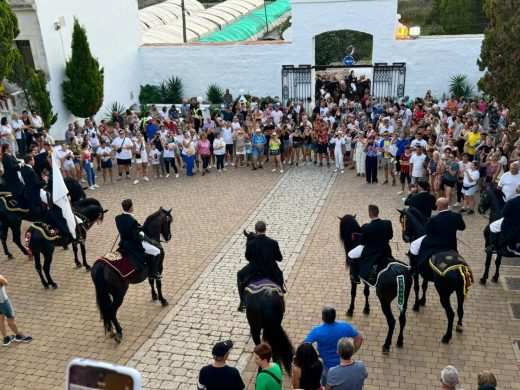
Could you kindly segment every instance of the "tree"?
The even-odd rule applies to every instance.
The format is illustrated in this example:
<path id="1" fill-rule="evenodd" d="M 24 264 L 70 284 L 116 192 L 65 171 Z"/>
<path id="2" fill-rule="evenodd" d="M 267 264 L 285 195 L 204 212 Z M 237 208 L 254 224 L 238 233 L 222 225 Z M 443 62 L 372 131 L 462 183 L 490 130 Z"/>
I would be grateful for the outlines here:
<path id="1" fill-rule="evenodd" d="M 520 47 L 518 43 L 520 39 L 520 17 L 517 0 L 486 0 L 485 10 L 490 22 L 486 30 L 482 44 L 480 57 L 477 61 L 480 70 L 485 72 L 483 77 L 478 82 L 479 89 L 495 98 L 509 108 L 513 117 L 520 118 L 520 69 L 518 65 L 520 61 Z"/>
<path id="2" fill-rule="evenodd" d="M 12 65 L 17 51 L 13 45 L 14 38 L 19 34 L 18 23 L 17 19 L 9 4 L 7 4 L 5 0 L 0 0 L 0 81 L 2 80 L 11 73 Z"/>
<path id="3" fill-rule="evenodd" d="M 67 79 L 63 81 L 62 85 L 64 101 L 70 112 L 79 117 L 85 118 L 95 115 L 103 104 L 103 93 L 104 71 L 99 65 L 98 61 L 92 56 L 86 34 L 85 28 L 79 24 L 79 21 L 75 18 L 72 37 L 72 55 L 70 59 L 66 64 L 65 74 Z"/>
<path id="4" fill-rule="evenodd" d="M 482 33 L 486 24 L 486 17 L 483 8 L 484 0 L 435 0 L 433 6 L 431 13 L 431 21 L 440 24 L 444 34 L 452 34 L 454 35 L 461 34 Z"/>

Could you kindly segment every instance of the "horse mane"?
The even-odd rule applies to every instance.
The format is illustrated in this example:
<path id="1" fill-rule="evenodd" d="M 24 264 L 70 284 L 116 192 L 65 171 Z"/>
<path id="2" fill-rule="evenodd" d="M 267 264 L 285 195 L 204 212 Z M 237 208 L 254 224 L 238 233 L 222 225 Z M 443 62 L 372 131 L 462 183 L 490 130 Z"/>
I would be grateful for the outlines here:
<path id="1" fill-rule="evenodd" d="M 500 213 L 504 206 L 506 202 L 504 198 L 505 197 L 503 192 L 499 189 L 494 187 L 488 187 L 487 192 L 488 196 L 490 196 L 491 204 L 492 206 L 495 211 Z"/>
<path id="2" fill-rule="evenodd" d="M 160 215 L 166 211 L 161 207 L 155 212 L 148 216 L 145 220 L 144 225 L 143 223 L 143 228 L 145 228 L 148 230 L 147 226 L 149 226 L 152 221 L 153 220 Z"/>
<path id="3" fill-rule="evenodd" d="M 427 220 L 421 212 L 417 209 L 413 207 L 410 207 L 402 211 L 406 213 L 408 225 L 412 227 L 415 234 L 416 232 L 416 237 L 419 237 L 425 234 L 424 228 L 426 224 Z"/>
<path id="4" fill-rule="evenodd" d="M 340 239 L 344 247 L 346 253 L 348 253 L 353 246 L 352 244 L 358 241 L 358 239 L 352 239 L 352 233 L 360 233 L 361 229 L 355 217 L 351 215 L 347 214 L 340 219 Z"/>
<path id="5" fill-rule="evenodd" d="M 79 208 L 83 209 L 95 206 L 99 208 L 103 208 L 102 207 L 100 203 L 97 199 L 93 198 L 84 198 L 86 199 L 82 199 L 74 203 L 74 208 Z"/>

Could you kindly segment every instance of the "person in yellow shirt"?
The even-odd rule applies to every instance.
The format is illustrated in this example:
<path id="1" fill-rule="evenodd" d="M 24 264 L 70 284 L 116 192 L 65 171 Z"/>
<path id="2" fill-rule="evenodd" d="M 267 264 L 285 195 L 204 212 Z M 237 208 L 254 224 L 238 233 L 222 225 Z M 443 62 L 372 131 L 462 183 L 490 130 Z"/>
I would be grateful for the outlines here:
<path id="1" fill-rule="evenodd" d="M 481 137 L 479 130 L 479 126 L 477 125 L 473 125 L 472 130 L 472 131 L 466 134 L 464 138 L 465 138 L 467 147 L 467 151 L 469 155 L 469 161 L 473 161 L 473 160 L 475 156 L 475 148 L 476 144 L 480 141 Z"/>

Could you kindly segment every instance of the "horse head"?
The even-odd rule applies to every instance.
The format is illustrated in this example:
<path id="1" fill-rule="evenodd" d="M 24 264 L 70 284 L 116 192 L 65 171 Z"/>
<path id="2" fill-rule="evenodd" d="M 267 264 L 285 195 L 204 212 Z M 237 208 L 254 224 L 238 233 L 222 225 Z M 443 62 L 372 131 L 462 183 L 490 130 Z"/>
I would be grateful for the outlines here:
<path id="1" fill-rule="evenodd" d="M 489 186 L 482 194 L 478 206 L 478 212 L 483 215 L 490 209 L 490 213 L 496 214 L 500 214 L 503 207 L 505 203 L 504 196 L 501 190 L 493 186 Z"/>
<path id="2" fill-rule="evenodd" d="M 254 232 L 247 232 L 244 228 L 243 233 L 247 240 L 248 241 L 252 239 L 256 236 Z"/>
<path id="3" fill-rule="evenodd" d="M 162 213 L 163 218 L 161 225 L 161 234 L 166 242 L 170 241 L 172 236 L 171 231 L 171 223 L 173 222 L 173 218 L 171 214 L 172 208 L 168 210 L 163 209 L 161 205 L 160 210 Z"/>
<path id="4" fill-rule="evenodd" d="M 413 208 L 400 209 L 396 209 L 400 214 L 400 218 L 399 218 L 402 230 L 402 237 L 404 242 L 409 243 L 414 240 L 423 235 L 424 235 L 424 227 L 426 223 L 426 219 L 419 210 Z"/>

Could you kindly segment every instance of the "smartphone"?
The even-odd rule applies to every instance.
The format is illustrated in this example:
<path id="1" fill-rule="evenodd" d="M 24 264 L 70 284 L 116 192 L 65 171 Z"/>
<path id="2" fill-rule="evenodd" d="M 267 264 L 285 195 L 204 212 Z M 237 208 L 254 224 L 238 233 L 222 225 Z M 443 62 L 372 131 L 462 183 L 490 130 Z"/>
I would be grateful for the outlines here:
<path id="1" fill-rule="evenodd" d="M 141 390 L 141 375 L 136 369 L 129 367 L 116 365 L 88 359 L 76 358 L 71 361 L 67 368 L 67 373 L 66 390 Z"/>

